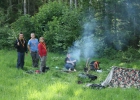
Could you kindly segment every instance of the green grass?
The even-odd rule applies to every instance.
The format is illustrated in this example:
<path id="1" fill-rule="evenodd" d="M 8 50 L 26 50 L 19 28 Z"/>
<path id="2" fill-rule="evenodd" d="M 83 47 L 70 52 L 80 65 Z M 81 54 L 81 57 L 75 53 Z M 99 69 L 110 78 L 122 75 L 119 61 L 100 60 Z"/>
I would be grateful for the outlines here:
<path id="1" fill-rule="evenodd" d="M 85 67 L 85 63 L 84 61 L 78 62 L 77 67 L 77 72 L 73 72 L 69 73 L 63 72 L 60 69 L 62 69 L 63 68 L 65 55 L 63 55 L 51 53 L 48 54 L 47 63 L 47 64 L 50 68 L 51 69 L 47 72 L 43 74 L 30 74 L 26 73 L 26 70 L 33 70 L 35 71 L 37 69 L 32 68 L 31 59 L 30 55 L 28 54 L 25 59 L 25 70 L 20 70 L 16 69 L 16 65 L 17 55 L 16 51 L 10 51 L 0 50 L 0 99 L 3 100 L 139 100 L 140 97 L 139 92 L 140 91 L 135 88 L 124 89 L 122 88 L 114 88 L 96 89 L 92 89 L 84 87 L 85 84 L 77 84 L 78 77 L 77 77 L 79 73 L 83 72 L 83 67 Z M 132 68 L 140 69 L 140 63 L 137 59 L 133 62 L 129 63 L 125 63 L 118 60 L 111 60 L 104 58 L 93 58 L 101 62 L 101 64 L 100 65 L 103 71 L 102 73 L 92 72 L 89 73 L 99 76 L 97 80 L 92 82 L 93 83 L 99 83 L 105 79 L 112 66 L 118 66 Z M 58 70 L 54 67 L 58 66 L 59 68 Z"/>

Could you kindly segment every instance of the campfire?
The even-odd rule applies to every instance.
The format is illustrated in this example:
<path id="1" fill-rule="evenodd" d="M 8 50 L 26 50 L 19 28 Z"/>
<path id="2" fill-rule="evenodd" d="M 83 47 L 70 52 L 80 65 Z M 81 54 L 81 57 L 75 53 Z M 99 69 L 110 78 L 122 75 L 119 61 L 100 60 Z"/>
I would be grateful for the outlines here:
<path id="1" fill-rule="evenodd" d="M 90 62 L 90 58 L 88 58 L 86 62 L 86 67 L 84 69 L 84 73 L 85 71 L 87 75 L 88 74 L 90 70 L 99 71 L 100 68 L 99 67 L 100 62 L 96 61 L 94 61 Z"/>

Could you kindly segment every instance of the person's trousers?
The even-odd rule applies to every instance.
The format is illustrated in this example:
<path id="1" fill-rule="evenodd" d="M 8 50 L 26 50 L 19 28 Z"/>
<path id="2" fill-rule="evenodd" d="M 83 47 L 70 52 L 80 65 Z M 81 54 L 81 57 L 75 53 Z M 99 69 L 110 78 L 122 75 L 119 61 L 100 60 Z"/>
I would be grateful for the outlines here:
<path id="1" fill-rule="evenodd" d="M 70 64 L 71 63 L 66 63 L 65 66 L 66 69 L 72 69 L 73 70 L 74 69 L 74 65 Z"/>
<path id="2" fill-rule="evenodd" d="M 46 67 L 46 62 L 47 56 L 43 56 L 41 57 L 40 58 L 40 71 L 42 72 L 43 71 L 43 67 Z"/>
<path id="3" fill-rule="evenodd" d="M 25 53 L 18 52 L 17 57 L 18 55 L 17 60 L 17 67 L 19 70 L 19 68 L 23 69 L 24 65 L 24 61 Z"/>
<path id="4" fill-rule="evenodd" d="M 32 52 L 31 50 L 32 63 L 33 67 L 38 67 L 39 60 L 39 56 L 38 52 Z"/>

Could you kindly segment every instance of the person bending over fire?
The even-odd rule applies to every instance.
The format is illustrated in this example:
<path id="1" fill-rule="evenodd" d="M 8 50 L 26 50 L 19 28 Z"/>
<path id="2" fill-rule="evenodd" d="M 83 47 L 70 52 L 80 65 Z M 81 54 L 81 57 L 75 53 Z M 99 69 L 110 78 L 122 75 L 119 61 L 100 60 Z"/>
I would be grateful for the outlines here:
<path id="1" fill-rule="evenodd" d="M 100 62 L 96 61 L 92 61 L 90 64 L 90 70 L 99 70 L 99 66 Z"/>
<path id="2" fill-rule="evenodd" d="M 75 66 L 76 68 L 76 60 L 72 58 L 70 54 L 68 53 L 66 58 L 65 59 L 65 68 L 69 70 L 69 71 L 73 71 L 71 70 L 76 71 Z"/>

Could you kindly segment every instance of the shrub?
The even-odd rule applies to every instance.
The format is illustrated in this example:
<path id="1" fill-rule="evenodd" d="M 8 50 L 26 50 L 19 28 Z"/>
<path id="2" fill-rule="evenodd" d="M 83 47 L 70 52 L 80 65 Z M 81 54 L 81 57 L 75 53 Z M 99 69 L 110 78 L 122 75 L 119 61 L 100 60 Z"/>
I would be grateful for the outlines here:
<path id="1" fill-rule="evenodd" d="M 80 22 L 79 24 L 80 18 L 80 13 L 79 11 L 75 9 L 71 10 L 68 6 L 63 3 L 59 2 L 50 2 L 46 4 L 45 4 L 41 7 L 40 8 L 38 13 L 35 14 L 37 15 L 32 16 L 32 17 L 28 15 L 22 16 L 15 22 L 11 25 L 14 30 L 14 31 L 18 32 L 22 31 L 25 35 L 26 39 L 30 39 L 28 38 L 27 38 L 31 32 L 35 32 L 37 37 L 44 36 L 48 47 L 50 51 L 55 52 L 62 52 L 66 50 L 78 37 L 80 32 Z"/>
<path id="2" fill-rule="evenodd" d="M 30 15 L 25 15 L 20 17 L 19 18 L 16 22 L 15 22 L 11 24 L 11 28 L 16 32 L 19 32 L 17 33 L 15 34 L 17 34 L 20 32 L 22 32 L 27 39 L 28 36 L 28 39 L 30 35 L 28 35 L 32 32 L 34 32 L 34 24 L 31 19 Z"/>
<path id="3" fill-rule="evenodd" d="M 0 8 L 0 40 L 1 46 L 0 44 L 0 49 L 9 48 L 11 47 L 12 41 L 8 38 L 10 34 L 10 31 L 9 24 L 7 24 L 7 15 L 4 14 L 4 10 Z"/>

